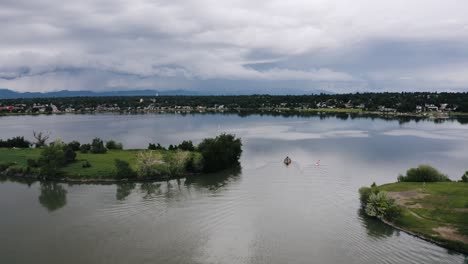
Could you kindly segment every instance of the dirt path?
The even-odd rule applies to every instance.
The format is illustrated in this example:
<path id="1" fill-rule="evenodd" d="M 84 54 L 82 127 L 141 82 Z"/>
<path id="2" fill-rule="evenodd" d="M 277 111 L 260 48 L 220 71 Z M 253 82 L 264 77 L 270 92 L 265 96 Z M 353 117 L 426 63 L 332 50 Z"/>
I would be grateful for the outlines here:
<path id="1" fill-rule="evenodd" d="M 456 228 L 455 228 L 448 226 L 442 226 L 432 229 L 437 232 L 441 237 L 450 240 L 456 240 L 461 241 L 468 244 L 468 237 L 460 234 L 457 232 Z"/>

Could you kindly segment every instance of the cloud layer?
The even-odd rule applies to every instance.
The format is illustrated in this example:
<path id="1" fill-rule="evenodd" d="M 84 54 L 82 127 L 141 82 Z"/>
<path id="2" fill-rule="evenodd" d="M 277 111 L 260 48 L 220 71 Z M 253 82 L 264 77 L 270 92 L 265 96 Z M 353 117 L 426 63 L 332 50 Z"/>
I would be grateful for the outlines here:
<path id="1" fill-rule="evenodd" d="M 2 26 L 0 46 L 0 86 L 21 91 L 38 91 L 68 89 L 130 89 L 135 88 L 184 89 L 213 86 L 213 80 L 219 86 L 241 83 L 251 88 L 276 87 L 286 88 L 290 85 L 306 90 L 325 88 L 337 92 L 397 90 L 436 90 L 463 91 L 468 89 L 468 2 L 462 0 L 432 1 L 425 0 L 403 1 L 399 0 L 382 2 L 369 0 L 349 1 L 342 0 L 290 1 L 242 1 L 184 0 L 165 1 L 143 0 L 84 0 L 66 4 L 57 0 L 0 0 L 0 22 Z"/>

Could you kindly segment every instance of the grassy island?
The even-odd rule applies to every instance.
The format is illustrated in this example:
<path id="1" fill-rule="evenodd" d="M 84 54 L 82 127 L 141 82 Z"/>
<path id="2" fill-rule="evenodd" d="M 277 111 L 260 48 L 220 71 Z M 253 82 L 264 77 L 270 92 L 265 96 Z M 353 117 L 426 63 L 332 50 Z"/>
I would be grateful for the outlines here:
<path id="1" fill-rule="evenodd" d="M 41 142 L 31 143 L 19 137 L 4 141 L 0 139 L 0 175 L 46 179 L 91 182 L 92 181 L 136 180 L 163 179 L 181 177 L 207 172 L 215 172 L 237 166 L 241 153 L 241 140 L 232 135 L 223 134 L 215 138 L 209 138 L 202 141 L 198 146 L 194 146 L 191 141 L 185 141 L 178 145 L 172 145 L 167 148 L 163 147 L 159 144 L 149 144 L 148 149 L 123 149 L 123 145 L 112 140 L 105 142 L 96 137 L 91 144 L 81 144 L 76 141 L 65 143 L 59 140 L 48 144 Z"/>
<path id="2" fill-rule="evenodd" d="M 450 181 L 431 167 L 423 165 L 418 168 L 410 169 L 407 176 L 399 176 L 399 182 L 378 186 L 374 184 L 370 187 L 364 187 L 360 188 L 361 201 L 367 215 L 378 218 L 386 223 L 411 234 L 438 244 L 445 247 L 468 254 L 468 185 L 467 172 L 459 182 Z M 437 175 L 432 177 L 427 175 Z"/>

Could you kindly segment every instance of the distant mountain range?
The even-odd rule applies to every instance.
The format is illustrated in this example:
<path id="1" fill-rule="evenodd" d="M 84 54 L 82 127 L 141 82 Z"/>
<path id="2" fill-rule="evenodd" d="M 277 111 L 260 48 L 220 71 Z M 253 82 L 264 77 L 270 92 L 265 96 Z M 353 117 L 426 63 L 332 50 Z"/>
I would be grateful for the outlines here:
<path id="1" fill-rule="evenodd" d="M 330 94 L 331 93 L 323 90 L 308 91 L 296 89 L 271 89 L 267 90 L 259 89 L 241 89 L 219 90 L 173 90 L 157 91 L 159 90 L 133 90 L 111 91 L 102 91 L 96 92 L 87 90 L 79 91 L 71 91 L 67 90 L 48 92 L 17 92 L 7 89 L 0 89 L 0 99 L 31 98 L 41 98 L 62 97 L 109 96 L 140 96 L 173 95 L 191 95 L 195 96 L 220 95 L 245 95 L 260 94 L 283 95 L 287 94 L 290 95 L 296 95 L 313 94 L 326 93 Z"/>

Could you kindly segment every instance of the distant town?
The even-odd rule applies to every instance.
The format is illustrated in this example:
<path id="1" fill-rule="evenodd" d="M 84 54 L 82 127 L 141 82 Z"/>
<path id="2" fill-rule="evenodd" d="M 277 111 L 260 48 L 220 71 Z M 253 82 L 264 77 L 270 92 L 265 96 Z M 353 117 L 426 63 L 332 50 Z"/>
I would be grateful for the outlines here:
<path id="1" fill-rule="evenodd" d="M 120 96 L 98 97 L 73 97 L 0 99 L 0 114 L 49 114 L 72 113 L 117 112 L 124 113 L 165 112 L 194 112 L 250 110 L 261 111 L 292 111 L 367 112 L 389 114 L 435 115 L 442 116 L 452 114 L 468 113 L 468 93 L 357 93 L 353 94 L 330 94 L 291 96 L 254 95 L 232 96 Z"/>

